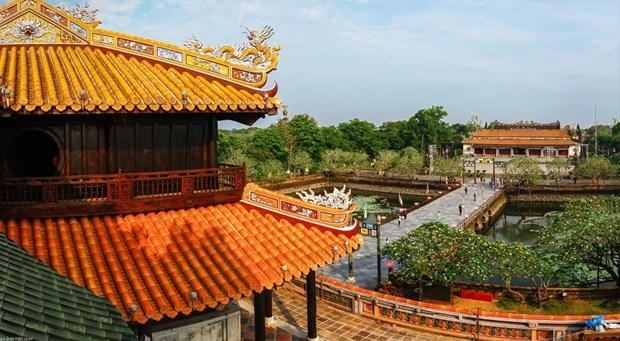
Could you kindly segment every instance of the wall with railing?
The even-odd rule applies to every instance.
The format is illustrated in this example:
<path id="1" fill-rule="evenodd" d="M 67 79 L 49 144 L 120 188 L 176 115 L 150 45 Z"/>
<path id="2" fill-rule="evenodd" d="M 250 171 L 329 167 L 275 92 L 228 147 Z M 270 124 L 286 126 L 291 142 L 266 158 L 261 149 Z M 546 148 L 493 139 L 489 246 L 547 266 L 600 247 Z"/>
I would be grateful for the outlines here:
<path id="1" fill-rule="evenodd" d="M 317 295 L 320 301 L 348 312 L 361 315 L 373 319 L 378 323 L 418 329 L 441 334 L 472 339 L 489 340 L 561 340 L 579 335 L 584 329 L 585 322 L 593 316 L 567 316 L 533 315 L 485 311 L 478 309 L 459 308 L 454 306 L 437 304 L 412 300 L 380 293 L 333 280 L 325 277 L 317 276 Z M 295 279 L 292 283 L 301 292 L 305 292 L 305 279 Z M 620 318 L 620 314 L 605 316 L 607 322 L 617 322 Z"/>
<path id="2" fill-rule="evenodd" d="M 222 165 L 218 168 L 213 168 L 181 171 L 130 173 L 57 177 L 29 178 L 0 178 L 0 215 L 18 215 L 23 216 L 34 209 L 37 217 L 45 216 L 47 210 L 57 214 L 66 210 L 73 214 L 83 212 L 98 213 L 98 208 L 104 209 L 108 213 L 112 212 L 121 213 L 143 210 L 153 203 L 156 207 L 175 208 L 203 203 L 221 203 L 218 201 L 232 201 L 240 199 L 245 185 L 245 166 Z M 209 199 L 208 197 L 225 192 L 235 192 L 233 196 L 220 196 L 220 199 Z"/>

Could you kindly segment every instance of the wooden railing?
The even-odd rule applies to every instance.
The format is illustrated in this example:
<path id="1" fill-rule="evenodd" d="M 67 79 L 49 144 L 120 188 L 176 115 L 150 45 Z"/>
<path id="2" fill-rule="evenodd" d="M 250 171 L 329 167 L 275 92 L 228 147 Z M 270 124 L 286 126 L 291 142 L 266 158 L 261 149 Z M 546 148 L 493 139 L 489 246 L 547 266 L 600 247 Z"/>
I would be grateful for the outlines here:
<path id="1" fill-rule="evenodd" d="M 245 184 L 245 166 L 220 165 L 219 169 L 215 168 L 179 171 L 138 173 L 125 173 L 60 177 L 30 178 L 0 178 L 0 216 L 40 217 L 47 216 L 137 212 L 147 210 L 154 210 L 182 208 L 198 205 L 223 203 L 240 200 Z"/>

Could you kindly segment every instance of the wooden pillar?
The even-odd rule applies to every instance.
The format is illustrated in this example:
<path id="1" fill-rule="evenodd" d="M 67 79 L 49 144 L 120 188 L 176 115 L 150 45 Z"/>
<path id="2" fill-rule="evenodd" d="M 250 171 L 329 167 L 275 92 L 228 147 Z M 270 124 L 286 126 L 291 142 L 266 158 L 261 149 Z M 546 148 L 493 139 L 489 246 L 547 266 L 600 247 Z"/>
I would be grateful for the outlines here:
<path id="1" fill-rule="evenodd" d="M 274 323 L 275 321 L 273 314 L 272 290 L 266 290 L 264 291 L 265 295 L 265 317 L 266 325 L 270 325 Z"/>
<path id="2" fill-rule="evenodd" d="M 254 299 L 254 311 L 255 333 L 255 341 L 266 341 L 265 314 L 265 291 L 259 293 L 253 293 Z"/>
<path id="3" fill-rule="evenodd" d="M 307 310 L 307 322 L 308 328 L 307 341 L 313 341 L 318 340 L 317 331 L 317 324 L 316 291 L 316 278 L 315 271 L 311 269 L 306 277 L 306 288 Z"/>
<path id="4" fill-rule="evenodd" d="M 218 125 L 216 117 L 212 117 L 207 120 L 207 134 L 206 149 L 207 153 L 206 168 L 217 168 L 218 166 L 217 144 L 218 136 Z"/>

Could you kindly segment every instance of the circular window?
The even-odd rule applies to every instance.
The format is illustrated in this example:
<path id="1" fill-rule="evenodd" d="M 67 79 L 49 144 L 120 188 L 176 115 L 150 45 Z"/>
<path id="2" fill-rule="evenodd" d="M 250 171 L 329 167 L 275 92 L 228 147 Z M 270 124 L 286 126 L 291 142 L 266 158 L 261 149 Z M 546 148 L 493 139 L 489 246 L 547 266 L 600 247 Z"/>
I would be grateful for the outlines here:
<path id="1" fill-rule="evenodd" d="M 468 146 L 464 149 L 468 152 L 471 151 L 471 147 L 469 146 Z"/>
<path id="2" fill-rule="evenodd" d="M 42 177 L 55 176 L 59 174 L 60 150 L 58 144 L 52 136 L 47 132 L 39 130 L 28 130 L 17 134 L 9 141 L 6 150 L 5 158 L 7 167 L 10 174 L 15 177 Z"/>

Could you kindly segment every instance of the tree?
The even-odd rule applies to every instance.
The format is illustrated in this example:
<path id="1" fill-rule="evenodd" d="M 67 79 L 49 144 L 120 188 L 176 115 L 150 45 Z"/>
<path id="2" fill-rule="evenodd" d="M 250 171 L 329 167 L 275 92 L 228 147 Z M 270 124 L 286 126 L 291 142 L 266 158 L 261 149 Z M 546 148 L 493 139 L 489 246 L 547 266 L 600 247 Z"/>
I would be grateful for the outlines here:
<path id="1" fill-rule="evenodd" d="M 517 186 L 519 193 L 522 187 L 526 186 L 528 187 L 531 199 L 531 186 L 534 185 L 543 179 L 544 174 L 542 170 L 538 165 L 537 161 L 529 158 L 514 158 L 507 162 L 505 167 L 504 178 L 509 186 Z"/>
<path id="2" fill-rule="evenodd" d="M 559 185 L 562 179 L 568 174 L 572 167 L 569 160 L 565 158 L 557 157 L 546 163 L 547 173 L 548 177 L 555 180 L 557 185 Z"/>
<path id="3" fill-rule="evenodd" d="M 271 160 L 277 160 L 282 163 L 287 162 L 289 153 L 279 131 L 275 126 L 271 126 L 271 127 L 257 131 L 252 138 L 246 150 L 246 155 L 258 161 Z"/>
<path id="4" fill-rule="evenodd" d="M 598 196 L 590 198 L 572 199 L 565 204 L 564 209 L 554 220 L 550 225 L 543 229 L 535 244 L 536 247 L 543 251 L 554 255 L 554 259 L 570 265 L 574 268 L 584 265 L 588 267 L 590 276 L 600 270 L 604 278 L 611 280 L 620 288 L 620 228 L 620 197 L 614 196 Z M 601 282 L 598 278 L 595 282 Z"/>
<path id="5" fill-rule="evenodd" d="M 396 173 L 410 177 L 412 179 L 423 169 L 424 165 L 424 156 L 420 153 L 413 147 L 406 147 L 400 151 L 400 157 L 394 169 Z"/>
<path id="6" fill-rule="evenodd" d="M 399 159 L 399 154 L 392 150 L 383 150 L 379 152 L 376 158 L 375 167 L 380 175 L 386 174 L 390 171 L 394 171 L 398 163 Z"/>
<path id="7" fill-rule="evenodd" d="M 286 147 L 288 153 L 287 158 L 287 170 L 290 174 L 291 170 L 291 163 L 294 149 L 296 145 L 297 141 L 296 137 L 291 128 L 290 122 L 286 116 L 282 119 L 278 120 L 275 127 L 280 134 L 281 139 Z"/>
<path id="8" fill-rule="evenodd" d="M 342 132 L 338 128 L 334 126 L 329 126 L 327 127 L 320 127 L 320 131 L 324 141 L 323 149 L 321 155 L 321 157 L 326 150 L 333 150 L 338 149 L 345 150 L 349 150 L 350 142 L 345 139 Z M 319 161 L 316 158 L 315 161 Z"/>
<path id="9" fill-rule="evenodd" d="M 345 152 L 340 149 L 331 149 L 325 151 L 322 158 L 322 161 L 320 165 L 320 169 L 328 174 L 334 174 L 336 170 L 343 168 L 345 165 L 342 160 L 345 159 Z"/>
<path id="10" fill-rule="evenodd" d="M 434 159 L 433 166 L 433 171 L 435 175 L 441 176 L 445 176 L 449 182 L 454 182 L 462 173 L 462 168 L 463 168 L 460 158 L 455 158 L 439 157 Z"/>
<path id="11" fill-rule="evenodd" d="M 455 229 L 441 222 L 430 222 L 421 225 L 398 239 L 390 242 L 381 250 L 381 254 L 396 262 L 398 266 L 398 274 L 401 279 L 417 282 L 420 288 L 419 299 L 423 300 L 423 284 L 433 284 L 450 285 L 460 278 L 475 278 L 479 280 L 487 280 L 489 273 L 485 257 L 489 242 L 486 238 L 470 230 Z"/>
<path id="12" fill-rule="evenodd" d="M 295 151 L 303 151 L 307 153 L 315 160 L 319 160 L 323 152 L 326 148 L 325 141 L 322 131 L 317 122 L 314 118 L 307 114 L 302 114 L 300 115 L 296 115 L 291 118 L 289 122 L 290 130 L 294 137 L 296 142 Z"/>
<path id="13" fill-rule="evenodd" d="M 520 292 L 513 291 L 511 287 L 512 279 L 516 277 L 526 277 L 527 272 L 526 261 L 525 263 L 528 251 L 526 246 L 520 243 L 507 243 L 503 241 L 497 241 L 491 244 L 491 257 L 487 260 L 493 267 L 493 273 L 502 280 L 507 291 L 509 293 L 523 302 L 524 298 Z"/>
<path id="14" fill-rule="evenodd" d="M 296 151 L 293 155 L 290 161 L 291 169 L 293 174 L 298 171 L 301 173 L 303 172 L 304 175 L 308 175 L 310 168 L 312 164 L 312 160 L 311 155 L 304 151 Z"/>
<path id="15" fill-rule="evenodd" d="M 385 143 L 380 139 L 375 126 L 373 123 L 366 121 L 362 121 L 356 118 L 348 122 L 339 124 L 338 129 L 342 132 L 342 136 L 348 143 L 348 148 L 344 151 L 360 151 L 372 156 L 377 155 L 380 150 L 384 149 Z"/>
<path id="16" fill-rule="evenodd" d="M 394 122 L 386 122 L 381 125 L 378 129 L 378 138 L 382 141 L 386 141 L 385 149 L 396 150 L 400 150 L 407 147 L 406 142 L 404 138 L 404 132 L 406 128 L 406 121 L 398 121 Z"/>
<path id="17" fill-rule="evenodd" d="M 601 155 L 590 157 L 582 160 L 577 164 L 574 170 L 574 175 L 581 178 L 581 177 L 590 178 L 592 182 L 598 184 L 600 179 L 603 178 L 609 177 L 615 174 L 617 171 L 614 165 L 612 165 L 611 161 L 605 157 Z"/>
<path id="18" fill-rule="evenodd" d="M 408 146 L 412 146 L 420 151 L 425 151 L 428 145 L 432 144 L 439 145 L 447 141 L 452 141 L 455 132 L 450 130 L 449 125 L 443 120 L 448 114 L 442 106 L 434 106 L 427 109 L 421 109 L 407 121 L 406 125 L 405 138 L 408 143 Z"/>

